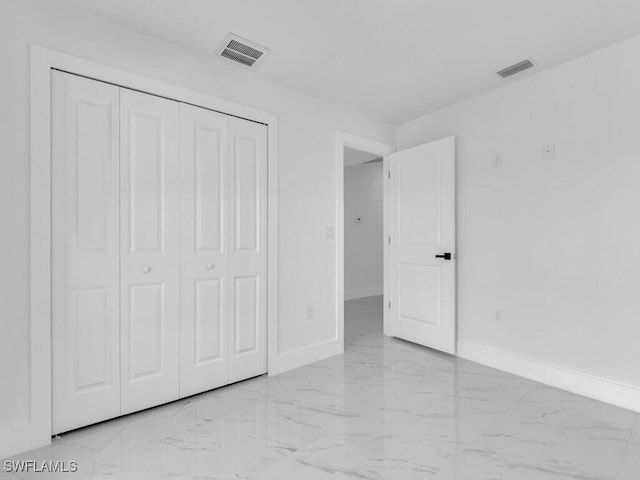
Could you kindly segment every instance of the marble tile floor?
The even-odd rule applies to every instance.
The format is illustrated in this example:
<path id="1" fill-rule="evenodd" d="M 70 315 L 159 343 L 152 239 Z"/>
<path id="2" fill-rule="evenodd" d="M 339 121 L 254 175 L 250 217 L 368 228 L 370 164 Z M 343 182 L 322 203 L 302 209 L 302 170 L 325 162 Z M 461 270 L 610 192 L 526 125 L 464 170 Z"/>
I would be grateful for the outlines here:
<path id="1" fill-rule="evenodd" d="M 271 378 L 264 376 L 63 435 L 47 447 L 21 455 L 15 459 L 78 461 L 79 471 L 72 474 L 4 474 L 8 478 L 235 479 L 276 480 L 405 480 L 412 479 L 473 480 L 640 480 L 640 421 L 637 414 L 382 335 L 382 297 L 370 297 L 345 303 L 345 354 Z"/>

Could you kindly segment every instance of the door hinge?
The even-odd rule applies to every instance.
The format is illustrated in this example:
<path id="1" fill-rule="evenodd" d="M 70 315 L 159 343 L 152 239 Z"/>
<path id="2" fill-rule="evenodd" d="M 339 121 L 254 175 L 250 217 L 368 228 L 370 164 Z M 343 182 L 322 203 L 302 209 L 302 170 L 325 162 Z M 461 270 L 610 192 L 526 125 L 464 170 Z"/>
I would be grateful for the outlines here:
<path id="1" fill-rule="evenodd" d="M 389 170 L 388 172 L 388 178 L 390 179 L 391 178 L 391 174 Z"/>
<path id="2" fill-rule="evenodd" d="M 391 309 L 391 303 L 389 300 L 388 304 L 388 308 Z"/>
<path id="3" fill-rule="evenodd" d="M 388 243 L 391 244 L 391 236 L 389 236 L 388 239 Z"/>

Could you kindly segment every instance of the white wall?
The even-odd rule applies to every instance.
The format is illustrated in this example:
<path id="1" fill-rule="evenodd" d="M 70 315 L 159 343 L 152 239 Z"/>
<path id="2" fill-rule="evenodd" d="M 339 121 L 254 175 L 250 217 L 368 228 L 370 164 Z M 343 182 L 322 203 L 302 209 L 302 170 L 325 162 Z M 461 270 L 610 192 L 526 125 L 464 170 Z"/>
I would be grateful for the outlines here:
<path id="1" fill-rule="evenodd" d="M 279 116 L 279 252 L 279 298 L 280 352 L 290 352 L 331 339 L 335 335 L 336 241 L 325 240 L 325 226 L 336 226 L 336 194 L 335 137 L 336 129 L 391 143 L 394 130 L 389 126 L 361 115 L 279 86 L 212 56 L 198 55 L 172 44 L 109 23 L 99 18 L 67 7 L 57 2 L 27 0 L 13 1 L 1 0 L 0 5 L 0 66 L 0 224 L 3 228 L 0 240 L 0 437 L 8 440 L 0 443 L 0 457 L 11 454 L 14 447 L 5 433 L 22 427 L 29 414 L 29 290 L 29 45 L 35 44 L 274 113 Z M 314 305 L 314 318 L 306 319 L 307 305 Z"/>
<path id="2" fill-rule="evenodd" d="M 348 167 L 344 169 L 344 279 L 345 300 L 383 294 L 383 166 L 381 162 Z M 361 217 L 361 223 L 356 223 L 356 217 Z"/>
<path id="3" fill-rule="evenodd" d="M 524 374 L 527 365 L 545 370 L 538 377 L 596 397 L 640 410 L 640 242 L 640 61 L 640 36 L 405 124 L 397 129 L 397 148 L 401 149 L 450 135 L 457 136 L 458 294 L 459 345 L 462 353 L 513 370 L 519 360 Z M 543 143 L 555 142 L 555 159 L 543 159 Z M 618 383 L 637 388 L 624 389 L 629 398 L 620 400 L 612 393 Z M 503 169 L 492 169 L 492 156 L 502 155 Z M 559 377 L 576 378 L 577 386 Z M 495 309 L 502 310 L 502 319 L 495 318 Z"/>

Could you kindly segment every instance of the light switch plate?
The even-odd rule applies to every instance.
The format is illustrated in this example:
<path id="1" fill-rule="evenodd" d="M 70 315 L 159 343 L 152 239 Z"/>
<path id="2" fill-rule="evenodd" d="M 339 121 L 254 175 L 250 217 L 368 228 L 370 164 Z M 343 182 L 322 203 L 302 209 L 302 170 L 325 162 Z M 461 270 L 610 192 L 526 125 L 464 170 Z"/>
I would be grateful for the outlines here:
<path id="1" fill-rule="evenodd" d="M 330 240 L 335 239 L 335 228 L 332 226 L 328 226 L 326 227 L 325 236 L 327 240 Z"/>
<path id="2" fill-rule="evenodd" d="M 545 143 L 543 146 L 543 159 L 545 160 L 549 160 L 554 159 L 555 155 L 555 144 L 553 143 Z"/>

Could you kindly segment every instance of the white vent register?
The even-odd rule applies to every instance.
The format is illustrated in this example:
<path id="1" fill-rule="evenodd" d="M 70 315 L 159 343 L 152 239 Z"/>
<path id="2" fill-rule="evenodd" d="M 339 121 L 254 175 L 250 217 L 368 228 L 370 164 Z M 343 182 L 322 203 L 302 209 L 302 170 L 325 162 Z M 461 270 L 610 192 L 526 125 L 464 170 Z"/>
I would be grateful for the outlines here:
<path id="1" fill-rule="evenodd" d="M 266 56 L 271 51 L 265 47 L 234 34 L 230 32 L 225 39 L 222 47 L 216 54 L 227 59 L 243 65 L 247 67 L 252 67 Z"/>
<path id="2" fill-rule="evenodd" d="M 522 61 L 496 72 L 498 76 L 504 79 L 519 73 L 523 71 L 533 67 L 534 65 L 530 59 L 526 59 Z"/>

